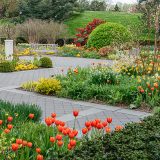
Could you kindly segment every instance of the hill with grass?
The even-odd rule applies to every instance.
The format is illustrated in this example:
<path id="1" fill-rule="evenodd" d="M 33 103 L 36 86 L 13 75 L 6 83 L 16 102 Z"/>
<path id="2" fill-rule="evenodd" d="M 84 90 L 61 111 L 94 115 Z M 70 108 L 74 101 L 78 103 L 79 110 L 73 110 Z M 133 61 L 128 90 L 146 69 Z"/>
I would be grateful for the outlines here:
<path id="1" fill-rule="evenodd" d="M 98 11 L 87 11 L 80 14 L 76 15 L 70 19 L 65 22 L 65 23 L 68 27 L 69 32 L 71 36 L 74 36 L 77 28 L 85 27 L 85 25 L 89 22 L 91 22 L 94 18 L 98 18 L 104 20 L 106 20 L 106 22 L 113 22 L 123 24 L 125 26 L 134 26 L 140 24 L 140 18 L 139 20 L 140 15 L 139 13 L 133 14 L 135 13 L 118 12 L 99 11 Z"/>

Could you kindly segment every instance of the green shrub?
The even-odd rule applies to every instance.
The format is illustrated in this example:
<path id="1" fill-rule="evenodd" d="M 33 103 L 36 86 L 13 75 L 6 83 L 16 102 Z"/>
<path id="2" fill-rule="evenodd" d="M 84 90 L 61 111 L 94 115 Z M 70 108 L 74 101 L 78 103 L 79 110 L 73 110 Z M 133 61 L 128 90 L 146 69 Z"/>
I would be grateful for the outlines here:
<path id="1" fill-rule="evenodd" d="M 92 47 L 99 49 L 105 46 L 114 45 L 118 45 L 118 46 L 127 42 L 130 41 L 131 37 L 131 35 L 130 33 L 123 25 L 114 23 L 104 23 L 106 24 L 102 24 L 95 29 L 90 35 L 88 40 L 87 45 L 89 48 Z"/>
<path id="2" fill-rule="evenodd" d="M 102 57 L 96 52 L 91 51 L 89 52 L 84 52 L 82 56 L 84 57 L 82 58 L 89 58 L 100 59 Z"/>
<path id="3" fill-rule="evenodd" d="M 48 57 L 43 57 L 41 58 L 40 59 L 40 67 L 47 68 L 52 68 L 53 64 L 52 65 L 52 60 Z"/>
<path id="4" fill-rule="evenodd" d="M 18 122 L 23 122 L 27 120 L 28 119 L 28 115 L 31 113 L 33 113 L 35 115 L 33 121 L 39 121 L 41 116 L 41 112 L 42 113 L 40 108 L 34 105 L 20 104 L 14 105 L 8 102 L 0 101 L 0 119 L 5 121 L 6 120 L 8 116 L 12 116 L 13 118 L 13 124 L 16 124 Z"/>
<path id="5" fill-rule="evenodd" d="M 61 89 L 61 84 L 59 80 L 52 78 L 42 78 L 37 81 L 38 82 L 31 81 L 24 83 L 21 85 L 22 89 L 29 91 L 34 91 L 42 94 L 49 95 L 54 95 L 58 93 Z"/>
<path id="6" fill-rule="evenodd" d="M 112 71 L 105 69 L 101 69 L 103 70 L 93 70 L 90 77 L 90 83 L 93 84 L 98 84 L 100 85 L 109 83 L 107 84 L 117 84 L 119 82 L 119 78 L 118 74 Z"/>
<path id="7" fill-rule="evenodd" d="M 66 76 L 57 77 L 61 82 L 62 88 L 58 95 L 64 97 L 75 99 L 84 100 L 91 100 L 102 101 L 111 104 L 119 104 L 117 103 L 129 104 L 134 102 L 137 96 L 137 86 L 135 80 L 128 77 L 129 76 L 124 76 L 124 77 L 113 72 L 107 69 L 107 70 L 103 67 L 97 67 L 94 69 L 89 68 L 83 69 L 78 68 L 78 74 L 73 73 L 75 72 L 69 71 L 66 78 Z"/>
<path id="8" fill-rule="evenodd" d="M 15 68 L 14 63 L 11 61 L 4 61 L 0 63 L 0 72 L 13 72 Z"/>
<path id="9" fill-rule="evenodd" d="M 61 89 L 61 85 L 59 80 L 52 78 L 41 78 L 37 83 L 36 85 L 35 83 L 35 91 L 42 94 L 49 95 L 54 95 L 58 93 Z"/>
<path id="10" fill-rule="evenodd" d="M 21 87 L 22 87 L 22 89 L 29 91 L 35 91 L 35 88 L 37 84 L 38 83 L 33 81 L 29 81 L 25 83 L 23 83 Z"/>

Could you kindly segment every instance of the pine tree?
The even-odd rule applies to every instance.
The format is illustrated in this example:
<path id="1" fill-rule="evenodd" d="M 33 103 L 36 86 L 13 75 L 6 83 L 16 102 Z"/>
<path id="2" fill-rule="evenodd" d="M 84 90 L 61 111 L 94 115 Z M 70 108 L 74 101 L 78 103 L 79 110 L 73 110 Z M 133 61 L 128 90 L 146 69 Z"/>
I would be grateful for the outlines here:
<path id="1" fill-rule="evenodd" d="M 21 16 L 25 18 L 29 18 L 46 19 L 52 19 L 58 21 L 62 21 L 65 19 L 70 17 L 74 10 L 74 5 L 76 2 L 76 0 L 20 0 L 19 8 L 22 14 Z"/>
<path id="2" fill-rule="evenodd" d="M 119 6 L 117 5 L 119 4 L 116 4 L 114 10 L 114 11 L 119 12 L 120 10 Z"/>

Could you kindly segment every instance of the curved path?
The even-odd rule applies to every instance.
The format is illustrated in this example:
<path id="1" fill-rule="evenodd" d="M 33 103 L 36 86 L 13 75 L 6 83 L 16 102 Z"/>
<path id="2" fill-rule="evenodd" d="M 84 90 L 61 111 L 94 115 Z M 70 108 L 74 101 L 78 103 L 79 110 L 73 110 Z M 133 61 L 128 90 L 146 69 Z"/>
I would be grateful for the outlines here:
<path id="1" fill-rule="evenodd" d="M 77 121 L 76 126 L 79 130 L 84 127 L 84 122 L 87 120 L 92 120 L 95 118 L 99 118 L 103 120 L 107 117 L 112 117 L 113 121 L 112 128 L 118 125 L 123 125 L 129 122 L 138 122 L 142 118 L 149 115 L 148 113 L 119 108 L 106 105 L 95 104 L 86 102 L 76 101 L 59 98 L 49 96 L 45 96 L 34 93 L 23 91 L 17 89 L 22 83 L 31 80 L 37 80 L 41 77 L 48 77 L 52 75 L 58 74 L 62 74 L 62 68 L 66 72 L 69 67 L 75 67 L 77 66 L 86 67 L 94 63 L 102 63 L 108 65 L 110 65 L 114 62 L 105 60 L 99 60 L 79 58 L 59 57 L 51 57 L 54 64 L 54 68 L 25 71 L 9 73 L 0 73 L 0 99 L 8 101 L 15 103 L 23 103 L 21 102 L 32 104 L 36 104 L 41 107 L 43 112 L 42 121 L 47 116 L 49 116 L 52 112 L 56 112 L 60 120 L 66 121 L 69 126 L 72 127 L 74 122 L 74 118 L 72 115 L 72 109 L 76 109 L 80 110 L 80 115 Z M 22 57 L 25 59 L 30 59 L 34 57 Z"/>

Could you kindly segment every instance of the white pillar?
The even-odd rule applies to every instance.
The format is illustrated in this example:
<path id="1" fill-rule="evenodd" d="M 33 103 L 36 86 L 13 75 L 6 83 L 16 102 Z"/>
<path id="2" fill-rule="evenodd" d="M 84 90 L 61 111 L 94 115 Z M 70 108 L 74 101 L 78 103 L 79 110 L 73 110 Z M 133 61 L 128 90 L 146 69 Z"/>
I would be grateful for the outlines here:
<path id="1" fill-rule="evenodd" d="M 12 59 L 13 53 L 13 40 L 5 40 L 5 54 L 7 58 Z"/>

